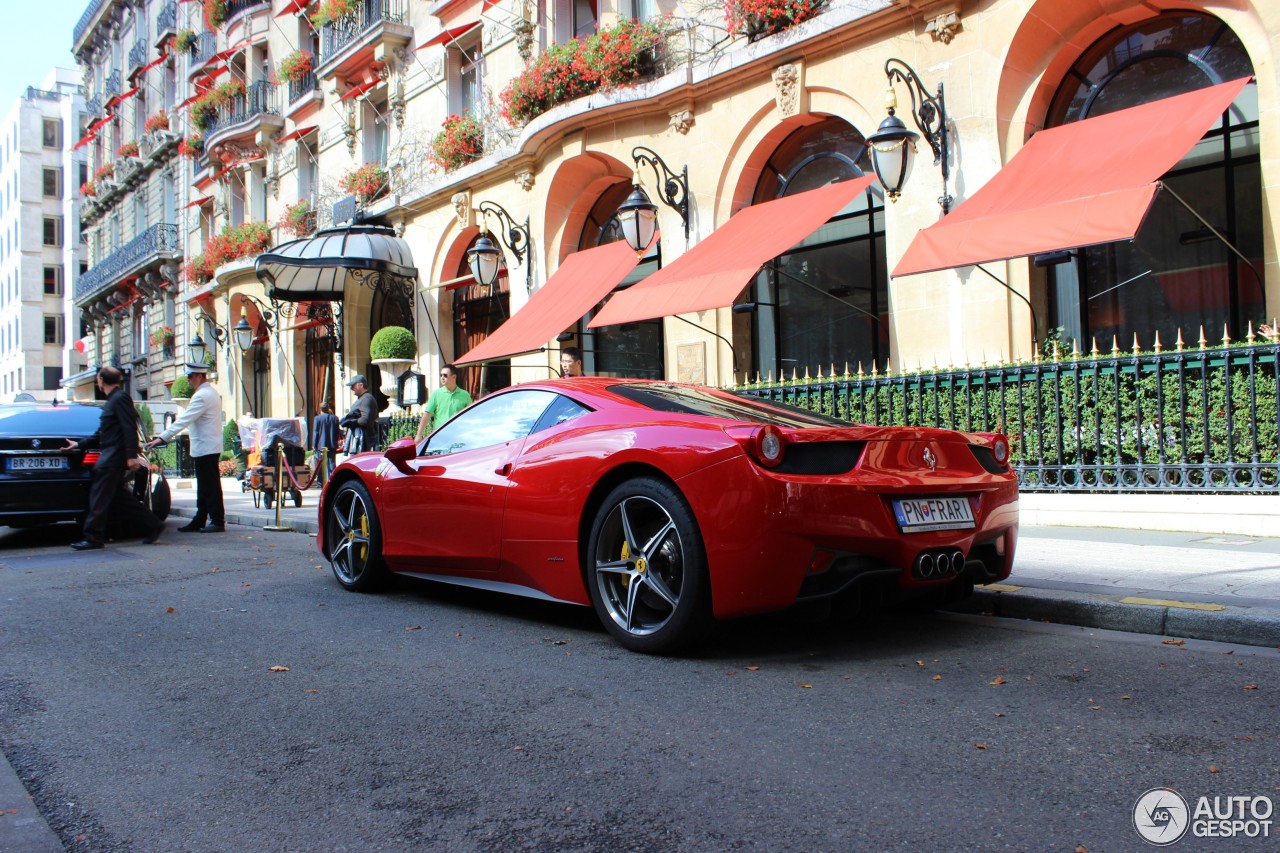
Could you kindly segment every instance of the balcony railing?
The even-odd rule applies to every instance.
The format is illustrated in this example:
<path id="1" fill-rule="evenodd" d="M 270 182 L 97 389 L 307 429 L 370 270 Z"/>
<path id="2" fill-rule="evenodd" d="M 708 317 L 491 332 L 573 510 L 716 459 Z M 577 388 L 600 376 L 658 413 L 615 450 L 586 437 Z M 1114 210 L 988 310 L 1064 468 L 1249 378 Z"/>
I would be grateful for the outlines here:
<path id="1" fill-rule="evenodd" d="M 391 23 L 408 24 L 409 20 L 407 0 L 359 0 L 359 6 L 356 12 L 322 28 L 322 36 L 319 63 L 323 64 L 349 44 L 359 38 L 368 30 L 381 23 Z"/>
<path id="2" fill-rule="evenodd" d="M 205 139 L 209 140 L 217 133 L 262 115 L 280 115 L 280 109 L 277 102 L 276 85 L 264 80 L 250 84 L 247 88 L 245 94 L 233 97 L 228 103 L 219 108 L 215 116 L 205 130 Z"/>
<path id="3" fill-rule="evenodd" d="M 170 31 L 176 32 L 177 28 L 177 17 L 178 13 L 177 4 L 177 0 L 169 0 L 162 8 L 157 17 L 156 26 L 156 34 L 157 38 Z"/>
<path id="4" fill-rule="evenodd" d="M 78 43 L 87 30 L 92 21 L 103 7 L 108 4 L 112 0 L 91 0 L 87 7 L 80 18 L 73 31 L 73 44 Z"/>
<path id="5" fill-rule="evenodd" d="M 103 100 L 102 96 L 98 95 L 85 101 L 84 108 L 84 113 L 91 115 L 102 115 L 102 104 Z"/>
<path id="6" fill-rule="evenodd" d="M 179 254 L 181 250 L 179 225 L 171 224 L 156 224 L 104 259 L 78 278 L 75 288 L 75 301 L 82 303 L 115 283 L 122 277 L 132 273 L 163 255 L 170 256 Z"/>
<path id="7" fill-rule="evenodd" d="M 118 70 L 112 72 L 107 79 L 104 88 L 104 94 L 109 98 L 113 96 L 121 94 L 122 90 L 121 85 L 121 74 Z"/>
<path id="8" fill-rule="evenodd" d="M 1265 344 L 1109 357 L 892 376 L 849 377 L 744 387 L 743 393 L 826 413 L 848 421 L 878 425 L 922 425 L 978 432 L 1005 432 L 1010 438 L 1012 464 L 1024 492 L 1071 492 L 1280 493 L 1280 343 Z"/>
<path id="9" fill-rule="evenodd" d="M 288 95 L 290 104 L 314 92 L 317 87 L 317 79 L 313 70 L 306 74 L 301 80 L 290 80 L 288 86 Z"/>
<path id="10" fill-rule="evenodd" d="M 196 36 L 196 41 L 190 46 L 192 67 L 205 62 L 217 52 L 217 40 L 215 32 L 203 31 Z"/>
<path id="11" fill-rule="evenodd" d="M 133 47 L 130 51 L 128 57 L 128 67 L 131 72 L 134 69 L 141 68 L 146 62 L 146 58 L 147 44 L 140 40 Z"/>
<path id="12" fill-rule="evenodd" d="M 270 0 L 230 0 L 227 4 L 227 19 L 229 20 L 241 13 L 257 7 L 270 6 Z"/>

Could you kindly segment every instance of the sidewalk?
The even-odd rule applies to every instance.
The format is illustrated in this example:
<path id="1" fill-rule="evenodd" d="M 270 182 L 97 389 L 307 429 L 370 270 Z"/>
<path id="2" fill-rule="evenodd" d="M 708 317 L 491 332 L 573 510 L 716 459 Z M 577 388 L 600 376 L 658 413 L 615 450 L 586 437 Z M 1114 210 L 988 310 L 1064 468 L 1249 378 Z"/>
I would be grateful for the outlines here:
<path id="1" fill-rule="evenodd" d="M 1280 539 L 1253 535 L 1173 532 L 1102 527 L 1031 526 L 1022 524 L 1013 573 L 1005 583 L 978 588 L 972 598 L 953 610 L 1114 630 L 1280 648 Z M 243 492 L 239 480 L 223 479 L 227 522 L 263 528 L 276 524 L 276 512 L 261 505 L 254 507 L 253 492 Z M 303 492 L 303 506 L 296 509 L 288 498 L 280 512 L 280 525 L 313 537 L 318 531 L 318 488 Z M 194 480 L 171 480 L 174 516 L 191 517 L 195 504 Z"/>

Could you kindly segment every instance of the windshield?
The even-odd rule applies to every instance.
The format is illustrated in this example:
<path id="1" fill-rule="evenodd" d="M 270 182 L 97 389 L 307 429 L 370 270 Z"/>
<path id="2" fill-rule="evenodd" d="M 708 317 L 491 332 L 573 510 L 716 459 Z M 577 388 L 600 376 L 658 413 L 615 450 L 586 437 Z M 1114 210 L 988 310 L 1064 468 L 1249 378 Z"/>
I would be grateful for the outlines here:
<path id="1" fill-rule="evenodd" d="M 100 405 L 87 405 L 17 404 L 13 405 L 0 405 L 0 435 L 11 436 L 89 436 L 97 431 L 102 410 Z"/>
<path id="2" fill-rule="evenodd" d="M 847 422 L 821 414 L 738 394 L 733 394 L 712 389 L 659 383 L 623 384 L 610 386 L 609 391 L 657 411 L 672 412 L 797 428 L 807 428 L 851 425 Z"/>

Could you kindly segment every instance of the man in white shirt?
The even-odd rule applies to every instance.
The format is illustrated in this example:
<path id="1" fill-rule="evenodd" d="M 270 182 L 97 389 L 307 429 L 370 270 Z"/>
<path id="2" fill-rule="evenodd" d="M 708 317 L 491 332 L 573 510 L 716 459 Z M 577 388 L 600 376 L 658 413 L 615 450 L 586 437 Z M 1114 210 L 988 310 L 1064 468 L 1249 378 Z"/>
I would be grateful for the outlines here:
<path id="1" fill-rule="evenodd" d="M 225 515 L 220 474 L 218 464 L 223 445 L 222 400 L 213 386 L 207 379 L 208 366 L 201 363 L 187 362 L 185 375 L 193 388 L 193 392 L 185 411 L 155 439 L 145 445 L 149 449 L 167 442 L 185 429 L 189 431 L 191 442 L 191 452 L 195 466 L 197 491 L 197 505 L 195 514 L 190 523 L 177 529 L 183 532 L 225 532 Z"/>

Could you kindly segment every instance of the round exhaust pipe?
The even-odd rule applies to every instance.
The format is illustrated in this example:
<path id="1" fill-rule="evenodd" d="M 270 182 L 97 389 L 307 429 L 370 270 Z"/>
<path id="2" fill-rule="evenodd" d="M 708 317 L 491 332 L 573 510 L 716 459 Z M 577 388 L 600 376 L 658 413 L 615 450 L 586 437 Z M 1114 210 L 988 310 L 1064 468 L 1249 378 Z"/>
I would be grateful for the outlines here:
<path id="1" fill-rule="evenodd" d="M 937 555 L 935 561 L 936 571 L 936 575 L 940 577 L 945 577 L 951 573 L 951 556 L 949 552 L 941 551 Z"/>
<path id="2" fill-rule="evenodd" d="M 928 552 L 922 552 L 916 559 L 916 572 L 919 577 L 924 578 L 929 578 L 933 577 L 936 565 L 934 556 Z"/>
<path id="3" fill-rule="evenodd" d="M 963 572 L 966 560 L 965 555 L 958 549 L 951 554 L 951 567 L 953 574 L 959 575 Z"/>

